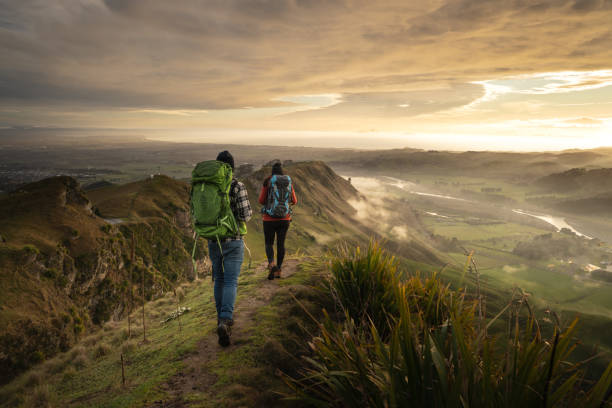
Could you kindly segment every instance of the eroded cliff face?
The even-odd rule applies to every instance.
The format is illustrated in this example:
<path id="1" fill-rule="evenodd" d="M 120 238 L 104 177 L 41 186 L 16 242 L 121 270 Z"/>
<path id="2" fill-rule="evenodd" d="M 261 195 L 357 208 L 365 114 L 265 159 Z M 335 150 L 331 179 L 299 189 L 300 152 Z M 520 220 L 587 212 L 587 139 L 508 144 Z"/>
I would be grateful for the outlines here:
<path id="1" fill-rule="evenodd" d="M 110 213 L 113 207 L 107 203 L 102 212 L 80 188 L 76 181 L 68 177 L 58 177 L 27 185 L 0 201 L 0 234 L 5 242 L 0 242 L 0 360 L 0 382 L 6 382 L 27 367 L 70 347 L 82 333 L 112 318 L 117 319 L 125 317 L 130 291 L 136 299 L 150 299 L 160 295 L 187 279 L 193 279 L 191 252 L 193 242 L 188 209 L 188 186 L 166 177 L 136 183 L 137 198 L 132 191 L 107 191 L 117 204 L 136 203 L 138 207 L 126 207 L 128 211 L 115 226 L 105 220 L 104 209 Z M 203 246 L 199 245 L 198 256 L 201 267 L 205 267 L 203 259 Z M 141 283 L 144 276 L 145 290 L 142 294 Z"/>

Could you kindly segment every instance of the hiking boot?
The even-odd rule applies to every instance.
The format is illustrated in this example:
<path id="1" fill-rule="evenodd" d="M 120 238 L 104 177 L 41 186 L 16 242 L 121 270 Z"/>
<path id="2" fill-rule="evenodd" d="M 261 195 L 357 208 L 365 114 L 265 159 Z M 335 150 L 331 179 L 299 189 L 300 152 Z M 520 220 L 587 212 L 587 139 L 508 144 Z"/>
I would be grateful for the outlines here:
<path id="1" fill-rule="evenodd" d="M 276 270 L 274 272 L 274 278 L 276 279 L 280 279 L 281 277 L 281 269 L 280 267 L 276 267 Z"/>
<path id="2" fill-rule="evenodd" d="M 222 347 L 226 347 L 230 345 L 231 325 L 231 319 L 221 319 L 218 325 L 217 331 L 218 337 L 218 342 Z"/>
<path id="3" fill-rule="evenodd" d="M 232 319 L 225 319 L 226 324 L 231 327 L 232 326 L 234 325 L 234 320 Z M 221 323 L 222 319 L 218 319 L 217 322 L 218 326 Z"/>
<path id="4" fill-rule="evenodd" d="M 275 274 L 278 269 L 279 268 L 275 265 L 272 265 L 269 269 L 268 280 L 272 280 L 275 278 Z"/>

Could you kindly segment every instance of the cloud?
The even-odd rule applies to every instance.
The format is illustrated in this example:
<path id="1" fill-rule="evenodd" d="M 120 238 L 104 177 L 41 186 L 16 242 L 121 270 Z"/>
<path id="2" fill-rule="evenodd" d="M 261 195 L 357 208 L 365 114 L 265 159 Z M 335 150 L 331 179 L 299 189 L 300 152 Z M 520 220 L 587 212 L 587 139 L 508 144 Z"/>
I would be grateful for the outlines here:
<path id="1" fill-rule="evenodd" d="M 328 117 L 339 118 L 366 116 L 372 118 L 400 118 L 411 117 L 423 114 L 442 111 L 469 104 L 483 95 L 483 87 L 478 84 L 454 84 L 450 86 L 437 89 L 421 90 L 404 92 L 369 92 L 344 94 L 341 100 L 334 104 L 315 111 L 305 111 L 287 114 L 290 118 L 299 117 L 315 117 L 322 119 Z"/>
<path id="2" fill-rule="evenodd" d="M 608 0 L 544 0 L 537 3 L 520 0 L 438 0 L 433 2 L 320 0 L 185 0 L 177 3 L 163 0 L 27 0 L 20 1 L 0 0 L 0 106 L 24 109 L 55 108 L 66 111 L 83 108 L 157 111 L 166 116 L 166 112 L 237 110 L 247 107 L 274 109 L 274 117 L 294 111 L 302 111 L 281 117 L 280 121 L 318 118 L 322 120 L 371 117 L 383 120 L 409 118 L 488 101 L 496 95 L 490 81 L 503 76 L 533 75 L 544 72 L 603 71 L 612 67 L 612 49 L 609 45 L 612 2 Z M 541 92 L 567 92 L 607 85 L 610 79 L 586 77 L 541 88 Z M 334 95 L 330 102 L 321 100 L 320 95 Z"/>

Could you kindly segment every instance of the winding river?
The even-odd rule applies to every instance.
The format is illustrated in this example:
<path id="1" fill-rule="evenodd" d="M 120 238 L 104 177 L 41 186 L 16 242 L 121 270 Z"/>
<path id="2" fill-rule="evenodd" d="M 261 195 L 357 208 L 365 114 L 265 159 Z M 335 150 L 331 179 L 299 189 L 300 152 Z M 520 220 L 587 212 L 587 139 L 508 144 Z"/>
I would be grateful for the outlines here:
<path id="1" fill-rule="evenodd" d="M 580 232 L 567 223 L 565 218 L 555 216 L 547 214 L 537 214 L 518 209 L 512 209 L 512 212 L 522 215 L 539 219 L 555 227 L 559 232 L 562 229 L 568 229 L 577 235 L 589 239 L 593 238 Z M 384 178 L 388 180 L 385 184 L 399 188 L 412 194 L 437 198 L 469 202 L 473 202 L 472 201 L 460 198 L 444 195 L 415 191 L 416 184 L 406 181 L 391 177 L 385 176 Z M 438 215 L 439 214 L 431 213 L 433 215 Z"/>

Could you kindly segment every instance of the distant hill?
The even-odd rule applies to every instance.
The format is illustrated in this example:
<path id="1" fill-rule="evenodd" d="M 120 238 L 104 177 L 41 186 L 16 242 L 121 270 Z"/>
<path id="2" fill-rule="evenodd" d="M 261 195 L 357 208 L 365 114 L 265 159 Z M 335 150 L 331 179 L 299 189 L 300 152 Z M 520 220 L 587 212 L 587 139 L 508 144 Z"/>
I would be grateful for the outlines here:
<path id="1" fill-rule="evenodd" d="M 535 185 L 543 189 L 553 192 L 570 193 L 578 191 L 597 193 L 602 193 L 608 191 L 612 191 L 612 168 L 601 168 L 588 170 L 584 168 L 573 168 L 564 172 L 552 174 L 541 178 L 535 181 Z"/>
<path id="2" fill-rule="evenodd" d="M 108 187 L 113 185 L 115 184 L 105 180 L 101 180 L 103 181 L 99 181 L 88 184 L 83 186 L 83 190 L 87 191 L 94 190 L 99 188 Z"/>
<path id="3" fill-rule="evenodd" d="M 371 237 L 385 242 L 387 247 L 396 253 L 414 260 L 436 264 L 442 264 L 432 247 L 422 239 L 423 235 L 419 229 L 420 223 L 407 203 L 403 202 L 385 203 L 371 202 L 354 188 L 351 183 L 338 175 L 323 161 L 292 163 L 284 166 L 285 173 L 292 177 L 298 199 L 298 205 L 294 207 L 294 220 L 291 226 L 293 233 L 288 235 L 288 245 L 301 248 L 307 254 L 310 247 L 333 247 L 339 240 L 362 244 L 366 243 Z M 271 174 L 271 167 L 265 167 L 247 176 L 244 180 L 255 207 L 259 209 L 260 205 L 256 204 L 263 180 Z M 249 242 L 261 239 L 263 249 L 263 239 L 260 217 L 255 217 L 250 226 L 260 233 L 254 236 L 249 235 Z M 390 229 L 402 226 L 406 235 L 401 239 L 390 238 Z M 384 211 L 394 215 L 393 225 L 387 225 L 377 213 Z M 368 210 L 365 216 L 357 211 L 354 205 Z"/>
<path id="4" fill-rule="evenodd" d="M 334 168 L 341 168 L 359 169 L 366 174 L 384 173 L 389 174 L 393 172 L 400 173 L 406 172 L 430 174 L 449 174 L 478 177 L 484 174 L 490 178 L 500 178 L 512 180 L 529 182 L 552 173 L 562 172 L 578 166 L 591 168 L 600 167 L 612 167 L 612 155 L 606 150 L 601 150 L 526 153 L 506 152 L 473 151 L 461 152 L 437 151 L 416 151 L 412 149 L 395 149 L 395 150 L 355 152 L 349 155 L 344 155 L 331 162 Z"/>
<path id="5" fill-rule="evenodd" d="M 585 198 L 562 200 L 554 205 L 555 208 L 561 211 L 572 213 L 587 214 L 601 216 L 612 216 L 612 191 L 609 192 Z"/>

